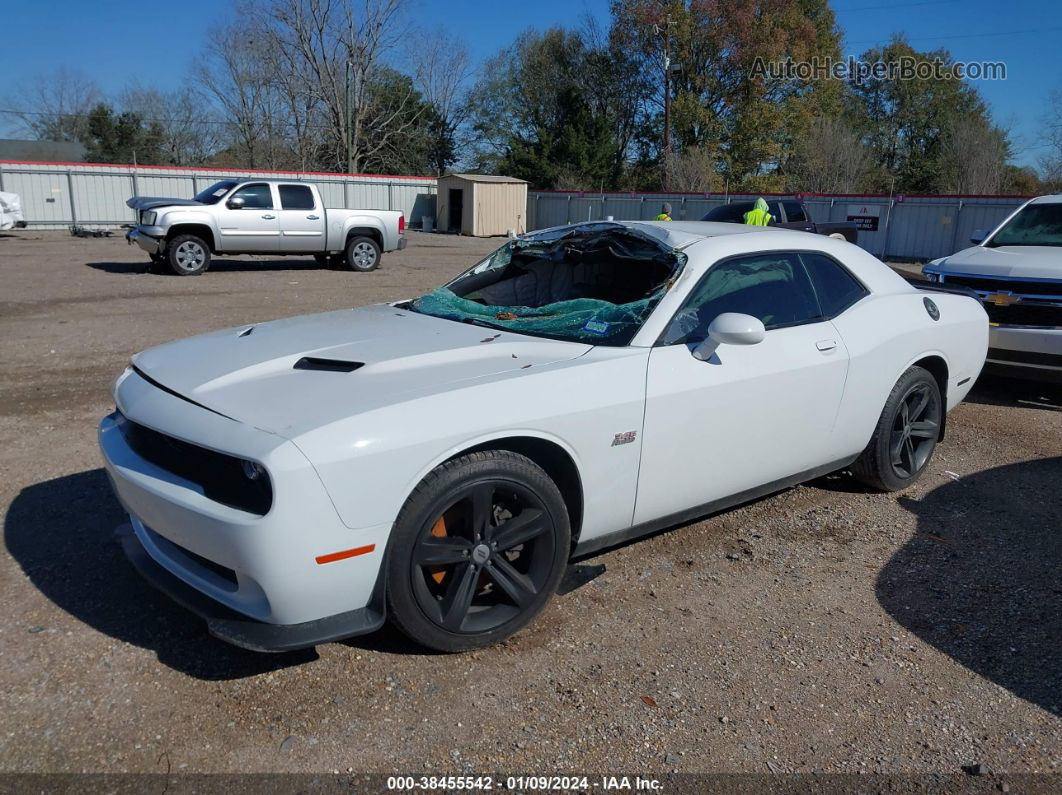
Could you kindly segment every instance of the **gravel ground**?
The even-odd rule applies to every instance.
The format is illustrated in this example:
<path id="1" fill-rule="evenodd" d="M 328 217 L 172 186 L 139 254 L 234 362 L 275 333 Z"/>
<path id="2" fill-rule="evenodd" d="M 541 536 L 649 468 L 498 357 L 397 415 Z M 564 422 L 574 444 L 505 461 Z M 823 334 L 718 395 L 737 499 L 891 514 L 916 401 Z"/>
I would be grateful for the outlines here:
<path id="1" fill-rule="evenodd" d="M 142 771 L 617 772 L 812 772 L 960 773 L 978 763 L 993 775 L 1062 771 L 1062 391 L 997 379 L 981 383 L 949 420 L 948 437 L 921 481 L 902 495 L 868 493 L 843 476 L 827 478 L 581 561 L 572 568 L 563 590 L 531 628 L 497 648 L 456 656 L 426 655 L 389 630 L 303 653 L 274 656 L 247 653 L 210 638 L 198 620 L 141 582 L 110 537 L 122 517 L 99 466 L 94 425 L 111 407 L 108 387 L 135 350 L 213 328 L 414 295 L 435 285 L 499 243 L 412 233 L 408 250 L 386 256 L 382 269 L 369 275 L 321 270 L 311 261 L 226 258 L 200 278 L 143 275 L 144 255 L 117 238 L 80 240 L 54 233 L 0 234 L 0 491 L 6 551 L 0 565 L 0 771 Z"/>

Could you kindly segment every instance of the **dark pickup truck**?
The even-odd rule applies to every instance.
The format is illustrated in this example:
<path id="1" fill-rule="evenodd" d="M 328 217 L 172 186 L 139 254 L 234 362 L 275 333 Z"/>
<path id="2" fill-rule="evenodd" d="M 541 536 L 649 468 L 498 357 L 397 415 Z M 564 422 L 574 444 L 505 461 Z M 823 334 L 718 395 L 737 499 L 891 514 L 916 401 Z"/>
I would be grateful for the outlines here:
<path id="1" fill-rule="evenodd" d="M 858 236 L 858 224 L 854 222 L 837 222 L 815 223 L 802 202 L 793 199 L 767 200 L 769 213 L 774 217 L 770 225 L 825 235 L 846 240 L 854 244 Z M 743 223 L 745 213 L 753 209 L 754 201 L 739 201 L 729 203 L 712 209 L 700 220 L 707 221 Z"/>

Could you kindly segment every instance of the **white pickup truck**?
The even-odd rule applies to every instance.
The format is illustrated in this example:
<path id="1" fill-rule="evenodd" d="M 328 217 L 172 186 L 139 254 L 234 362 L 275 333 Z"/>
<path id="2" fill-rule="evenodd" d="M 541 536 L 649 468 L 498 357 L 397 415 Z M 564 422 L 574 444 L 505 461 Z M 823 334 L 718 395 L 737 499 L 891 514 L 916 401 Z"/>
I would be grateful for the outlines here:
<path id="1" fill-rule="evenodd" d="M 402 212 L 385 210 L 325 209 L 317 187 L 309 183 L 253 179 L 219 181 L 190 200 L 134 196 L 126 204 L 137 212 L 137 223 L 126 235 L 127 241 L 141 246 L 156 265 L 167 266 L 178 275 L 195 275 L 207 270 L 212 254 L 312 255 L 323 264 L 368 272 L 378 267 L 383 252 L 406 248 L 405 221 Z"/>
<path id="2" fill-rule="evenodd" d="M 942 287 L 960 287 L 974 291 L 982 302 L 991 322 L 986 371 L 1050 381 L 1062 381 L 1062 195 L 1036 197 L 1022 205 L 989 234 L 977 229 L 971 240 L 974 246 L 928 263 L 922 270 L 928 280 Z"/>

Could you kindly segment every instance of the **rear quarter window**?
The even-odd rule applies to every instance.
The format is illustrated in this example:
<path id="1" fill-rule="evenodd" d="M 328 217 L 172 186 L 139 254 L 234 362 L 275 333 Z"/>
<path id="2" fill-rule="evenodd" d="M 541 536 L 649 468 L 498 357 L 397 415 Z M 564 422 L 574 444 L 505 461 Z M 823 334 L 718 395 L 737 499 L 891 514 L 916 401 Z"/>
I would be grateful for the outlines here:
<path id="1" fill-rule="evenodd" d="M 800 257 L 812 281 L 824 317 L 828 319 L 836 317 L 869 294 L 867 288 L 841 264 L 826 255 L 815 253 L 801 253 Z"/>

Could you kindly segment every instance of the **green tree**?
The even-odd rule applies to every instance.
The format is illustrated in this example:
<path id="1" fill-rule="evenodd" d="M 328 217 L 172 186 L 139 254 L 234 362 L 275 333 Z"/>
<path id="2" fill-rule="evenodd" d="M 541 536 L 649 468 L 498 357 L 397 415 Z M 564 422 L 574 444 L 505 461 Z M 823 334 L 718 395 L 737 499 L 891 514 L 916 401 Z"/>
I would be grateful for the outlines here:
<path id="1" fill-rule="evenodd" d="M 614 186 L 621 178 L 623 163 L 617 120 L 597 91 L 613 96 L 612 89 L 587 78 L 592 73 L 600 75 L 606 71 L 601 62 L 604 53 L 589 46 L 581 34 L 553 28 L 545 33 L 528 32 L 521 35 L 512 49 L 490 60 L 485 68 L 484 75 L 473 90 L 472 125 L 479 148 L 478 166 L 525 179 L 538 187 L 598 188 Z"/>
<path id="2" fill-rule="evenodd" d="M 873 150 L 882 169 L 893 178 L 895 191 L 934 192 L 944 190 L 949 180 L 946 136 L 955 119 L 964 118 L 967 125 L 991 127 L 988 110 L 976 89 L 956 76 L 950 54 L 945 50 L 917 52 L 900 36 L 887 45 L 868 50 L 861 56 L 862 61 L 902 64 L 906 61 L 914 69 L 934 70 L 937 63 L 941 64 L 940 75 L 924 79 L 903 79 L 901 75 L 872 75 L 864 80 L 852 82 L 848 98 L 850 117 Z"/>
<path id="3" fill-rule="evenodd" d="M 82 143 L 86 144 L 86 159 L 97 162 L 157 164 L 163 161 L 162 146 L 164 135 L 162 127 L 156 122 L 145 124 L 138 114 L 130 112 L 116 113 L 107 104 L 99 103 L 89 113 Z"/>

